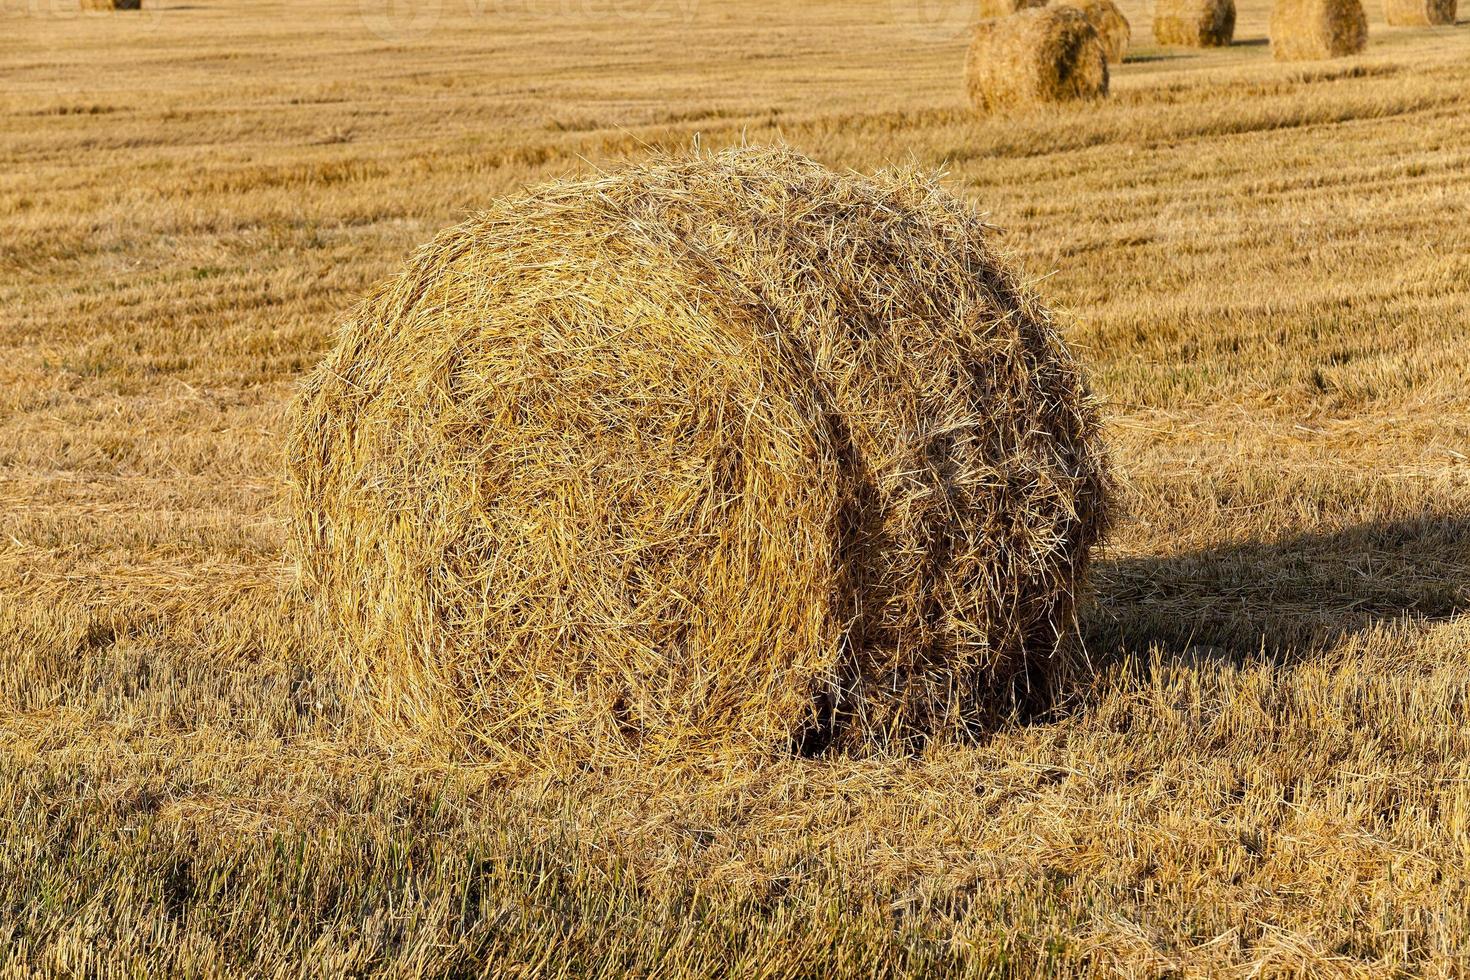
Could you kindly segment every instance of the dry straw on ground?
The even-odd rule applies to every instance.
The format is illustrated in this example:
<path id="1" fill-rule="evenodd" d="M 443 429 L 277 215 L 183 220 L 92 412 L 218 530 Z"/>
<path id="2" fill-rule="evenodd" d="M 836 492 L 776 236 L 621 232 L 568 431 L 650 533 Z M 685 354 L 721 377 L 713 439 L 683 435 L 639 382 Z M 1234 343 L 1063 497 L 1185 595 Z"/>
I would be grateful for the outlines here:
<path id="1" fill-rule="evenodd" d="M 1047 5 L 1047 0 L 980 0 L 978 9 L 980 18 L 986 18 L 1007 16 L 1022 10 L 1043 7 Z"/>
<path id="2" fill-rule="evenodd" d="M 1276 0 L 1270 20 L 1270 44 L 1276 60 L 1317 60 L 1347 56 L 1363 51 L 1367 40 L 1367 22 L 1360 0 Z"/>
<path id="3" fill-rule="evenodd" d="M 1074 7 L 1083 13 L 1098 34 L 1103 44 L 1108 61 L 1112 63 L 1120 63 L 1124 60 L 1131 37 L 1131 25 L 1113 0 L 1057 0 L 1056 6 Z"/>
<path id="4" fill-rule="evenodd" d="M 142 0 L 81 0 L 81 7 L 85 10 L 140 10 L 142 5 Z"/>
<path id="5" fill-rule="evenodd" d="M 990 724 L 1018 704 L 1041 699 L 1065 657 L 1079 579 L 1104 520 L 1103 464 L 1091 400 L 1050 316 L 1006 268 L 971 209 L 917 176 L 841 176 L 787 150 L 747 149 L 694 159 L 664 160 L 587 181 L 556 183 L 501 205 L 443 234 L 361 307 L 300 399 L 290 445 L 297 550 L 312 590 L 352 636 L 353 660 L 388 726 L 487 750 L 580 757 L 695 746 L 755 749 L 913 747 L 913 740 Z"/>
<path id="6" fill-rule="evenodd" d="M 1153 26 L 1154 37 L 1160 44 L 1193 47 L 1213 47 L 1230 45 L 1233 39 L 1236 17 L 1235 0 L 1156 0 Z"/>
<path id="7" fill-rule="evenodd" d="M 975 25 L 966 63 L 966 81 L 972 105 L 983 113 L 1029 103 L 1058 102 L 1105 96 L 1109 80 L 1106 51 L 1098 33 L 1079 10 L 1071 7 L 1050 7 L 1023 11 L 1008 17 L 986 19 Z"/>
<path id="8" fill-rule="evenodd" d="M 1384 10 L 1387 23 L 1392 26 L 1442 26 L 1455 24 L 1457 15 L 1457 0 L 1384 0 Z"/>

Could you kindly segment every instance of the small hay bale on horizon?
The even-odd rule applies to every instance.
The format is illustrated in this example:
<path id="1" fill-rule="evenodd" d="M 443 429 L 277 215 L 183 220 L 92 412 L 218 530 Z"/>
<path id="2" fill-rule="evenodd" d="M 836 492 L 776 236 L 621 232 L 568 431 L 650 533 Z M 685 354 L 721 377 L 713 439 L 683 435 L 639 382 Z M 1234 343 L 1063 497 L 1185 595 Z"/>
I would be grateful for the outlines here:
<path id="1" fill-rule="evenodd" d="M 1040 8 L 1048 5 L 1048 0 L 980 0 L 978 8 L 980 19 L 1009 16 L 1022 10 Z"/>
<path id="2" fill-rule="evenodd" d="M 1269 36 L 1273 57 L 1281 61 L 1318 60 L 1349 56 L 1363 51 L 1367 41 L 1367 23 L 1361 0 L 1276 0 L 1270 20 Z"/>
<path id="3" fill-rule="evenodd" d="M 750 752 L 912 750 L 937 737 L 968 737 L 1042 702 L 1068 664 L 1082 576 L 1105 521 L 1108 478 L 1093 400 L 1052 318 L 995 251 L 978 213 L 918 174 L 841 175 L 785 149 L 746 148 L 711 156 L 669 159 L 525 192 L 441 234 L 358 308 L 295 402 L 287 446 L 292 546 L 306 591 L 343 632 L 338 654 L 380 735 L 478 756 L 622 760 L 721 750 Z"/>
<path id="4" fill-rule="evenodd" d="M 986 113 L 1031 103 L 1056 103 L 1107 96 L 1109 79 L 1104 43 L 1081 10 L 1068 6 L 1026 9 L 1010 16 L 980 21 L 974 28 L 966 59 L 966 83 L 972 105 L 980 112 Z"/>
<path id="5" fill-rule="evenodd" d="M 1097 32 L 1103 44 L 1109 63 L 1120 63 L 1125 60 L 1127 49 L 1131 41 L 1131 24 L 1112 0 L 1055 0 L 1054 6 L 1072 7 L 1082 12 Z"/>
<path id="6" fill-rule="evenodd" d="M 1153 30 L 1156 41 L 1162 45 L 1202 48 L 1229 46 L 1233 41 L 1236 19 L 1235 0 L 1156 0 Z"/>
<path id="7" fill-rule="evenodd" d="M 1457 0 L 1384 0 L 1384 10 L 1387 23 L 1391 26 L 1415 27 L 1426 26 L 1444 26 L 1457 24 Z"/>

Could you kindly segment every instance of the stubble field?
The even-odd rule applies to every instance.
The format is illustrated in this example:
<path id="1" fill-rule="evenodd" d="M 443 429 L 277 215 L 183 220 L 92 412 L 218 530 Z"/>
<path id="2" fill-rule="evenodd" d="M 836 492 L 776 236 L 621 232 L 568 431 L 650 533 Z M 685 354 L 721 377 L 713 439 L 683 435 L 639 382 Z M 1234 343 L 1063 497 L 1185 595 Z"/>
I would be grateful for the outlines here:
<path id="1" fill-rule="evenodd" d="M 210 0 L 112 16 L 0 3 L 0 976 L 660 975 L 1454 975 L 1470 971 L 1470 43 L 1470 29 L 1388 29 L 1371 2 L 1369 52 L 1343 61 L 1280 66 L 1265 47 L 1266 0 L 1244 0 L 1235 47 L 1201 54 L 1152 46 L 1147 5 L 1128 0 L 1136 43 L 1105 104 L 979 121 L 963 105 L 963 8 L 905 0 L 421 3 L 267 3 L 232 6 Z M 357 297 L 441 227 L 523 185 L 669 150 L 781 140 L 835 168 L 926 167 L 987 213 L 1016 263 L 1066 319 L 1102 402 L 1124 515 L 1097 563 L 1082 633 L 1097 673 L 1053 717 L 913 759 L 686 759 L 625 771 L 473 764 L 414 755 L 371 740 L 283 555 L 281 441 L 288 398 Z"/>

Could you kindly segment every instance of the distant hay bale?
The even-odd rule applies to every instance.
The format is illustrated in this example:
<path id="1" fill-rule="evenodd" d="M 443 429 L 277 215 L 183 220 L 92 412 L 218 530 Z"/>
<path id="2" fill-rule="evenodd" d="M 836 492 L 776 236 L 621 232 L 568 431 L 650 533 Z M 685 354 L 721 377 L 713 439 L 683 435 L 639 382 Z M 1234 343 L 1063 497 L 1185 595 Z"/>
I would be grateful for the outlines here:
<path id="1" fill-rule="evenodd" d="M 1457 0 L 1385 0 L 1385 15 L 1388 24 L 1392 26 L 1434 26 L 1455 25 L 1457 16 Z"/>
<path id="2" fill-rule="evenodd" d="M 1157 0 L 1153 25 L 1155 38 L 1159 44 L 1192 47 L 1206 47 L 1227 46 L 1232 43 L 1236 18 L 1235 0 Z"/>
<path id="3" fill-rule="evenodd" d="M 1131 26 L 1113 0 L 1056 0 L 1055 5 L 1073 7 L 1081 11 L 1100 36 L 1109 63 L 1120 63 L 1124 60 L 1131 37 Z"/>
<path id="4" fill-rule="evenodd" d="M 984 728 L 1045 691 L 1064 662 L 1081 575 L 1104 520 L 1106 484 L 1096 418 L 1084 384 L 1050 317 L 993 250 L 979 215 L 918 176 L 841 176 L 787 150 L 741 149 L 708 158 L 662 160 L 585 181 L 556 183 L 503 203 L 442 234 L 356 311 L 296 403 L 288 446 L 294 547 L 307 589 L 344 629 L 344 663 L 362 680 L 365 702 L 385 731 L 472 750 L 573 758 L 696 746 L 769 750 L 914 746 L 927 738 Z"/>
<path id="5" fill-rule="evenodd" d="M 1048 0 L 980 0 L 979 7 L 979 15 L 981 19 L 1008 16 L 1022 10 L 1043 7 L 1047 5 Z"/>
<path id="6" fill-rule="evenodd" d="M 1278 60 L 1317 60 L 1341 57 L 1361 52 L 1366 45 L 1367 37 L 1366 17 L 1360 0 L 1276 0 L 1271 16 L 1269 34 L 1273 55 Z"/>
<path id="7" fill-rule="evenodd" d="M 1107 94 L 1109 78 L 1104 44 L 1086 16 L 1073 7 L 1061 6 L 1024 10 L 1008 17 L 986 19 L 975 25 L 966 63 L 966 81 L 972 103 L 981 113 L 1033 102 L 1063 102 L 1077 99 L 1102 97 Z"/>
<path id="8" fill-rule="evenodd" d="M 142 0 L 81 0 L 82 10 L 102 10 L 106 11 L 117 10 L 140 10 L 142 6 Z"/>

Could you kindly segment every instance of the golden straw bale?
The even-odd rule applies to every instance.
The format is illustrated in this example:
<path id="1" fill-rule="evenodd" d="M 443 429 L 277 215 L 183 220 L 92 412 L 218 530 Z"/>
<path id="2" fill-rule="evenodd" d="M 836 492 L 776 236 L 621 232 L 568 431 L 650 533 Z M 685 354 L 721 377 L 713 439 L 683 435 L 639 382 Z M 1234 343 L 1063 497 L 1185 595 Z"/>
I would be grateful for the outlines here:
<path id="1" fill-rule="evenodd" d="M 1392 26 L 1434 26 L 1455 25 L 1457 16 L 1457 0 L 1384 0 L 1384 6 L 1387 23 Z"/>
<path id="2" fill-rule="evenodd" d="M 1073 7 L 1081 11 L 1098 33 L 1103 45 L 1109 63 L 1120 63 L 1124 60 L 1131 37 L 1131 25 L 1113 0 L 1056 0 L 1056 6 Z"/>
<path id="3" fill-rule="evenodd" d="M 1276 0 L 1270 20 L 1270 44 L 1276 60 L 1316 60 L 1341 57 L 1361 52 L 1366 45 L 1367 37 L 1366 17 L 1360 0 Z"/>
<path id="4" fill-rule="evenodd" d="M 307 590 L 344 630 L 343 656 L 382 732 L 485 753 L 583 758 L 736 747 L 755 752 L 912 746 L 989 726 L 1020 706 L 1041 703 L 1066 659 L 1081 575 L 1104 523 L 1106 478 L 1093 403 L 1052 319 L 991 247 L 988 229 L 973 210 L 916 175 L 839 175 L 789 151 L 755 148 L 690 159 L 666 159 L 582 181 L 557 182 L 500 204 L 439 236 L 355 312 L 295 405 L 287 456 L 292 491 L 293 545 Z"/>
<path id="5" fill-rule="evenodd" d="M 966 81 L 972 104 L 982 113 L 1026 103 L 1064 101 L 1105 96 L 1108 88 L 1107 58 L 1102 40 L 1083 14 L 1073 7 L 1058 6 L 1025 10 L 1011 16 L 980 21 L 974 29 L 966 63 Z"/>
<path id="6" fill-rule="evenodd" d="M 1021 10 L 1043 7 L 1047 5 L 1048 0 L 980 0 L 979 7 L 979 15 L 981 19 L 1008 16 Z"/>
<path id="7" fill-rule="evenodd" d="M 1155 38 L 1159 44 L 1192 47 L 1229 46 L 1233 39 L 1236 17 L 1235 0 L 1156 0 L 1153 28 Z"/>

